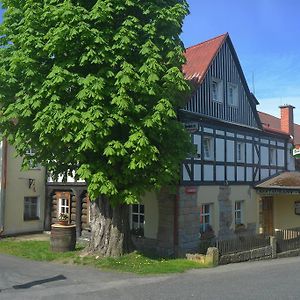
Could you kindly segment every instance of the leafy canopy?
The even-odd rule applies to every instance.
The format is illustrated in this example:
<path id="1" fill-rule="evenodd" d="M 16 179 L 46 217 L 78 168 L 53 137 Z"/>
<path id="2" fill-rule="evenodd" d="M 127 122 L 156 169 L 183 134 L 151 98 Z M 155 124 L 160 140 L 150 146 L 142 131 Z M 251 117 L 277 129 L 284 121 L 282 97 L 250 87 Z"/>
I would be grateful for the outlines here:
<path id="1" fill-rule="evenodd" d="M 164 185 L 178 179 L 179 163 L 191 149 L 188 135 L 176 118 L 176 111 L 186 95 L 188 87 L 181 72 L 181 67 L 184 62 L 182 42 L 179 37 L 183 20 L 189 11 L 185 0 L 46 0 L 3 0 L 2 4 L 6 10 L 3 23 L 0 28 L 0 129 L 20 155 L 24 155 L 29 147 L 35 150 L 34 160 L 44 165 L 55 174 L 75 171 L 77 176 L 86 180 L 91 199 L 101 194 L 107 195 L 113 203 L 134 203 L 145 190 Z M 25 165 L 29 162 L 25 156 Z"/>

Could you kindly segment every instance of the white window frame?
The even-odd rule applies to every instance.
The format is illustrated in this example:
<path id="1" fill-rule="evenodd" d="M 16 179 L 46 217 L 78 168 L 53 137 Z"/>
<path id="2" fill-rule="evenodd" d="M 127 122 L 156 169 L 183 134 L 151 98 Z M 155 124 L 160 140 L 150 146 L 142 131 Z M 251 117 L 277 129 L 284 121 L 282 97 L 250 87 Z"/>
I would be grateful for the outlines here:
<path id="1" fill-rule="evenodd" d="M 269 149 L 269 154 L 270 164 L 271 166 L 275 166 L 276 164 L 276 159 L 277 153 L 276 149 L 277 148 L 271 147 Z"/>
<path id="2" fill-rule="evenodd" d="M 244 208 L 243 210 L 244 205 L 244 201 L 235 201 L 234 210 L 234 217 L 235 225 L 239 225 L 244 224 L 244 218 L 243 214 Z"/>
<path id="3" fill-rule="evenodd" d="M 24 199 L 24 210 L 23 217 L 24 221 L 40 220 L 40 204 L 39 197 L 35 196 L 25 196 Z M 31 208 L 34 207 L 35 207 L 35 213 L 33 217 L 31 214 Z M 25 217 L 26 211 L 26 209 L 29 209 L 28 218 L 26 215 Z M 35 202 L 35 203 L 30 202 L 26 202 L 29 200 L 33 200 L 34 198 Z"/>
<path id="4" fill-rule="evenodd" d="M 238 85 L 228 82 L 227 85 L 227 101 L 228 105 L 233 106 L 238 106 Z M 232 90 L 232 96 L 231 94 L 230 90 L 231 92 Z"/>
<path id="5" fill-rule="evenodd" d="M 131 229 L 144 229 L 145 221 L 145 206 L 146 205 L 138 203 L 140 204 L 132 204 L 130 207 L 131 210 L 130 215 L 130 225 Z M 133 219 L 134 216 L 137 216 L 138 220 L 137 222 L 134 222 Z M 137 211 L 134 211 L 134 207 L 137 207 Z M 137 223 L 137 226 L 135 226 L 135 223 Z"/>
<path id="6" fill-rule="evenodd" d="M 58 210 L 58 215 L 60 215 L 62 213 L 67 214 L 69 217 L 70 213 L 70 206 L 69 199 L 61 197 L 61 198 L 57 199 L 59 200 L 58 203 L 59 201 Z M 66 202 L 66 204 L 62 202 L 65 200 Z"/>
<path id="7" fill-rule="evenodd" d="M 219 102 L 223 102 L 223 85 L 221 80 L 216 78 L 212 78 L 211 83 L 211 99 L 214 101 Z"/>
<path id="8" fill-rule="evenodd" d="M 203 158 L 206 160 L 213 160 L 214 156 L 214 141 L 213 137 L 207 136 L 203 136 Z"/>
<path id="9" fill-rule="evenodd" d="M 236 142 L 237 152 L 236 156 L 237 162 L 244 162 L 245 160 L 245 143 L 243 142 Z"/>
<path id="10" fill-rule="evenodd" d="M 39 164 L 34 164 L 30 158 L 30 160 L 29 165 L 30 169 L 40 169 L 41 167 L 41 165 Z M 30 148 L 31 149 L 26 150 L 26 156 L 33 157 L 35 155 L 35 151 L 34 150 Z"/>
<path id="11" fill-rule="evenodd" d="M 208 228 L 212 226 L 212 204 L 208 203 L 204 204 L 202 204 L 200 208 L 200 233 L 202 233 L 206 232 Z M 208 222 L 205 221 L 206 217 L 208 217 Z"/>

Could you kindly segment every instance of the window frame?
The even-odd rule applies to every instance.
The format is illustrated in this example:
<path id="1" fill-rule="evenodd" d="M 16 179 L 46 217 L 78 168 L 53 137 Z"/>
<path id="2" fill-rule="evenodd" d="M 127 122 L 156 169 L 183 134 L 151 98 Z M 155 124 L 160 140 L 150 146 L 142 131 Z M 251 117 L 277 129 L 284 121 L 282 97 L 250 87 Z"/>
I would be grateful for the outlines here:
<path id="1" fill-rule="evenodd" d="M 31 158 L 29 161 L 29 168 L 32 170 L 37 170 L 41 169 L 41 165 L 39 164 L 35 164 L 31 161 L 33 160 Z M 31 148 L 30 148 L 26 150 L 26 156 L 33 157 L 35 155 L 35 151 Z"/>
<path id="2" fill-rule="evenodd" d="M 245 143 L 243 142 L 237 141 L 236 144 L 236 161 L 239 162 L 245 162 Z"/>
<path id="3" fill-rule="evenodd" d="M 234 222 L 235 226 L 241 225 L 244 224 L 244 212 L 243 214 L 244 208 L 244 201 L 240 200 L 239 201 L 235 201 L 234 208 Z M 239 215 L 239 217 L 236 216 Z"/>
<path id="4" fill-rule="evenodd" d="M 214 142 L 213 137 L 204 135 L 203 138 L 203 156 L 204 160 L 213 160 L 214 156 Z M 206 150 L 206 142 L 204 141 L 208 141 L 208 147 Z M 206 155 L 208 152 L 209 156 Z"/>
<path id="5" fill-rule="evenodd" d="M 275 147 L 270 147 L 269 150 L 269 164 L 272 166 L 276 166 L 277 150 Z"/>
<path id="6" fill-rule="evenodd" d="M 237 107 L 238 105 L 238 85 L 230 82 L 228 82 L 227 85 L 227 102 L 229 106 Z M 232 98 L 230 95 L 230 89 L 232 89 Z M 232 99 L 232 102 L 229 100 Z"/>
<path id="7" fill-rule="evenodd" d="M 130 227 L 133 231 L 134 230 L 144 229 L 145 221 L 145 205 L 142 203 L 138 203 L 136 204 L 132 204 L 130 207 Z M 133 221 L 133 216 L 137 216 L 138 220 L 137 222 Z M 134 211 L 134 207 L 136 206 L 137 208 L 137 212 Z M 138 224 L 136 228 L 134 225 L 134 223 L 136 223 Z M 141 209 L 141 208 L 143 207 L 143 213 Z M 140 220 L 143 219 L 143 221 Z"/>
<path id="8" fill-rule="evenodd" d="M 209 227 L 212 227 L 212 204 L 210 203 L 203 203 L 205 204 L 201 204 L 200 209 L 200 233 L 202 233 L 206 232 Z M 208 217 L 208 222 L 205 222 L 206 217 Z M 208 211 L 205 209 L 208 208 Z"/>
<path id="9" fill-rule="evenodd" d="M 23 210 L 24 208 L 23 215 L 23 220 L 26 221 L 33 221 L 40 220 L 40 201 L 38 196 L 25 196 L 24 199 L 24 203 Z M 28 203 L 26 205 L 26 200 L 34 200 L 32 199 L 36 200 L 36 203 Z M 35 213 L 33 217 L 32 215 L 32 210 L 31 212 L 32 207 L 35 207 Z M 29 209 L 29 213 L 26 214 L 26 208 Z"/>
<path id="10" fill-rule="evenodd" d="M 213 77 L 211 80 L 211 97 L 212 101 L 219 102 L 219 103 L 223 103 L 223 83 L 221 79 L 215 78 Z M 213 86 L 215 86 L 216 89 L 215 90 L 216 97 L 214 97 L 214 90 Z"/>

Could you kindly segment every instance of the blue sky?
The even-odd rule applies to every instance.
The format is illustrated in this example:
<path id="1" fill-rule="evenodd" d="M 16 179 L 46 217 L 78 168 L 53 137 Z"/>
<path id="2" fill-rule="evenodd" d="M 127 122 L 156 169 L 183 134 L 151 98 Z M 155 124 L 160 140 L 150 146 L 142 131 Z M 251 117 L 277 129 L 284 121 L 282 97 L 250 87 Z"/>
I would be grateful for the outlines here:
<path id="1" fill-rule="evenodd" d="M 212 1 L 196 0 L 187 0 L 190 6 L 190 14 L 185 20 L 182 37 L 185 46 L 190 46 L 228 31 L 236 50 L 251 91 L 253 91 L 253 73 L 254 77 L 255 94 L 260 103 L 259 110 L 279 116 L 279 106 L 283 104 L 291 104 L 295 106 L 295 121 L 300 124 L 300 4 L 300 0 L 216 0 Z"/>
<path id="2" fill-rule="evenodd" d="M 185 46 L 190 46 L 224 33 L 229 32 L 231 38 L 239 58 L 251 91 L 253 91 L 253 76 L 254 80 L 255 94 L 260 103 L 258 109 L 279 117 L 279 105 L 286 104 L 291 104 L 295 106 L 295 121 L 300 124 L 300 0 L 216 0 L 212 1 L 198 0 L 187 0 L 190 6 L 190 14 L 185 20 L 182 37 Z"/>

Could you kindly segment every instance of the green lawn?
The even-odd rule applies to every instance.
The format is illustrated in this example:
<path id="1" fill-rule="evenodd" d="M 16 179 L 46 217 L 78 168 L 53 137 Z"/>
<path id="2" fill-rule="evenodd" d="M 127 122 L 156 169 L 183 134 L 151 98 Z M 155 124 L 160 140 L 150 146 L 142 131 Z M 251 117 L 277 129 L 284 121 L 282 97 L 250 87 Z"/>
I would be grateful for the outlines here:
<path id="1" fill-rule="evenodd" d="M 74 252 L 54 253 L 50 251 L 50 245 L 48 241 L 19 241 L 7 238 L 0 241 L 0 253 L 7 254 L 40 261 L 51 261 L 61 263 L 66 263 L 91 266 L 102 269 L 126 272 L 131 272 L 139 274 L 153 274 L 174 273 L 183 272 L 190 269 L 203 268 L 211 267 L 210 265 L 200 264 L 196 262 L 183 259 L 173 259 L 151 258 L 137 252 L 130 253 L 119 258 L 100 258 L 96 256 L 88 256 L 82 257 L 80 256 L 83 246 L 78 246 Z"/>

